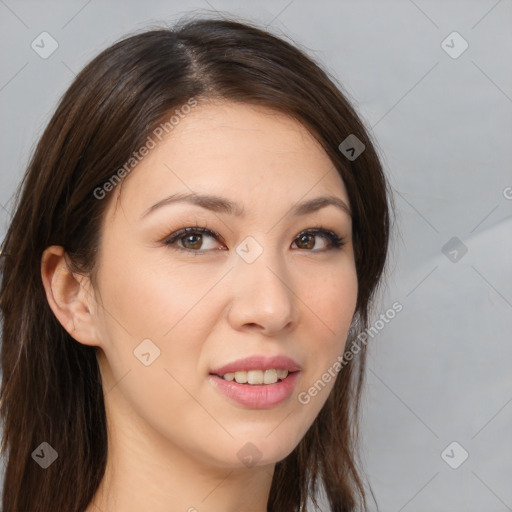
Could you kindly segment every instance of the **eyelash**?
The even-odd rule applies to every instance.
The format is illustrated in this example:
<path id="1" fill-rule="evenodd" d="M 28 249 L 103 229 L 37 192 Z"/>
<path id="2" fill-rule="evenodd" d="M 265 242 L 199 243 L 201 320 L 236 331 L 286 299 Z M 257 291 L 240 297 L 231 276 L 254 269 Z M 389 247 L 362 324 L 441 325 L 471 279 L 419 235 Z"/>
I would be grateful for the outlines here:
<path id="1" fill-rule="evenodd" d="M 198 255 L 212 250 L 194 250 L 176 246 L 175 248 L 170 245 L 188 235 L 193 234 L 210 235 L 218 240 L 221 238 L 218 233 L 210 229 L 197 226 L 183 228 L 173 233 L 162 242 L 171 249 L 178 250 Z M 321 250 L 311 250 L 303 249 L 309 252 L 325 252 L 331 250 L 341 249 L 345 244 L 344 239 L 340 237 L 334 232 L 323 228 L 318 227 L 308 229 L 301 232 L 295 237 L 294 242 L 302 236 L 305 235 L 321 235 L 330 242 L 330 246 Z"/>

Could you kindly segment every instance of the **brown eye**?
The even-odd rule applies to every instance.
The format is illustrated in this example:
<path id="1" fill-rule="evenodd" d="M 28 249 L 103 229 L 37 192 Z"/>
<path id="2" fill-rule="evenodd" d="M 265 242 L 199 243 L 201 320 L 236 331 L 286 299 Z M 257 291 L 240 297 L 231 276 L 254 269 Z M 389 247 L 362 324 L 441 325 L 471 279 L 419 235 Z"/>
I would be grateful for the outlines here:
<path id="1" fill-rule="evenodd" d="M 209 229 L 197 227 L 188 227 L 179 230 L 171 234 L 164 242 L 169 248 L 185 251 L 194 254 L 201 254 L 213 250 L 220 250 L 223 248 L 217 246 L 221 238 L 219 234 Z M 321 252 L 329 250 L 341 248 L 345 243 L 343 239 L 333 232 L 322 228 L 316 228 L 301 232 L 294 241 L 298 249 L 313 252 Z M 318 244 L 318 239 L 323 240 L 323 247 L 322 243 Z M 208 239 L 212 240 L 208 246 Z M 208 247 L 203 247 L 204 243 Z"/>
<path id="2" fill-rule="evenodd" d="M 186 227 L 188 228 L 181 229 L 171 234 L 167 240 L 163 243 L 169 247 L 191 252 L 201 253 L 215 249 L 219 249 L 217 240 L 221 237 L 217 233 L 206 228 L 194 227 Z M 203 247 L 204 244 L 208 247 Z M 211 242 L 207 242 L 211 239 Z"/>
<path id="3" fill-rule="evenodd" d="M 194 250 L 200 249 L 202 244 L 202 235 L 198 234 L 191 234 L 181 238 L 182 244 L 185 249 L 189 249 Z"/>
<path id="4" fill-rule="evenodd" d="M 307 250 L 311 252 L 320 252 L 327 250 L 340 248 L 344 245 L 344 241 L 334 232 L 323 229 L 312 229 L 301 232 L 294 241 L 299 249 L 303 250 Z M 324 246 L 320 248 L 316 247 L 317 243 L 317 238 L 324 239 Z"/>
<path id="5" fill-rule="evenodd" d="M 306 234 L 299 236 L 297 239 L 297 245 L 298 245 L 300 249 L 310 249 L 314 248 L 315 244 L 315 236 L 310 234 Z"/>

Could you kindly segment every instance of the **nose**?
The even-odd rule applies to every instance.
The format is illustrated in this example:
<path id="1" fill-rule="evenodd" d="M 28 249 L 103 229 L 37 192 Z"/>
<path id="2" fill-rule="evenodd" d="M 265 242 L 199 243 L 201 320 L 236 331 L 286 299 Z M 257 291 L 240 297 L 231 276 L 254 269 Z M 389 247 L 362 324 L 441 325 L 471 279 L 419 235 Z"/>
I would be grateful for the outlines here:
<path id="1" fill-rule="evenodd" d="M 228 312 L 228 321 L 235 330 L 255 330 L 266 336 L 273 336 L 284 330 L 290 330 L 296 325 L 298 312 L 297 305 L 297 298 L 293 291 L 293 287 L 284 262 L 269 250 L 263 250 L 259 257 L 251 263 L 236 255 L 234 268 L 231 273 L 232 285 L 231 289 L 233 294 L 230 308 Z"/>

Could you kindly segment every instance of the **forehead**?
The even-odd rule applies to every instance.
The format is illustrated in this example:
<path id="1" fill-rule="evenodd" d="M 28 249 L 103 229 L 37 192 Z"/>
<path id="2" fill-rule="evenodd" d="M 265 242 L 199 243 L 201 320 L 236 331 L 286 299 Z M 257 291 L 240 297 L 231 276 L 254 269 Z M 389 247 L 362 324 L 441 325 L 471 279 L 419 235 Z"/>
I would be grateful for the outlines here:
<path id="1" fill-rule="evenodd" d="M 321 145 L 300 122 L 280 112 L 263 107 L 244 104 L 223 102 L 208 102 L 197 106 L 175 124 L 171 132 L 159 141 L 124 180 L 121 187 L 123 208 L 139 213 L 166 195 L 177 192 L 209 193 L 227 196 L 251 209 L 251 204 L 268 206 L 288 203 L 328 192 L 336 194 L 348 203 L 346 190 L 339 174 Z"/>

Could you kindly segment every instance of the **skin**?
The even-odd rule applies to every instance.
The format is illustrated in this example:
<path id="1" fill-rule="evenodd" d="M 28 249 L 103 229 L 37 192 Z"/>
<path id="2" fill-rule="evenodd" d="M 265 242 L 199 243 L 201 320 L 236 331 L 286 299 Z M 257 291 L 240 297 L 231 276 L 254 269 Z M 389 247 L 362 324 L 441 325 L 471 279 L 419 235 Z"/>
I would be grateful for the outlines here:
<path id="1" fill-rule="evenodd" d="M 266 512 L 274 466 L 297 446 L 324 404 L 334 383 L 333 379 L 305 406 L 296 397 L 315 383 L 343 351 L 357 300 L 357 279 L 351 235 L 351 216 L 333 205 L 299 217 L 287 214 L 299 202 L 325 195 L 336 196 L 350 206 L 345 186 L 322 147 L 299 122 L 266 108 L 223 102 L 203 102 L 190 112 L 148 155 L 113 192 L 103 221 L 96 282 L 70 271 L 62 247 L 50 246 L 42 257 L 42 276 L 49 304 L 59 320 L 77 342 L 96 347 L 102 376 L 109 427 L 109 451 L 106 475 L 87 512 L 173 512 Z M 258 354 L 290 356 L 303 367 L 291 398 L 267 410 L 244 407 L 223 396 L 209 381 L 209 371 L 237 359 Z M 141 215 L 152 205 L 171 194 L 192 192 L 223 196 L 244 206 L 243 218 L 182 202 L 160 207 L 141 220 Z M 198 224 L 220 233 L 221 240 L 203 234 L 202 242 L 185 235 L 171 247 L 163 243 L 173 231 Z M 331 242 L 320 234 L 300 242 L 296 236 L 303 230 L 320 227 L 336 232 L 346 243 L 339 249 L 328 250 Z M 161 350 L 159 357 L 147 367 L 134 356 L 134 349 L 148 337 Z M 262 254 L 250 264 L 237 254 L 236 247 L 250 235 L 264 248 Z M 250 441 L 262 456 L 256 465 L 248 467 L 236 455 Z"/>

